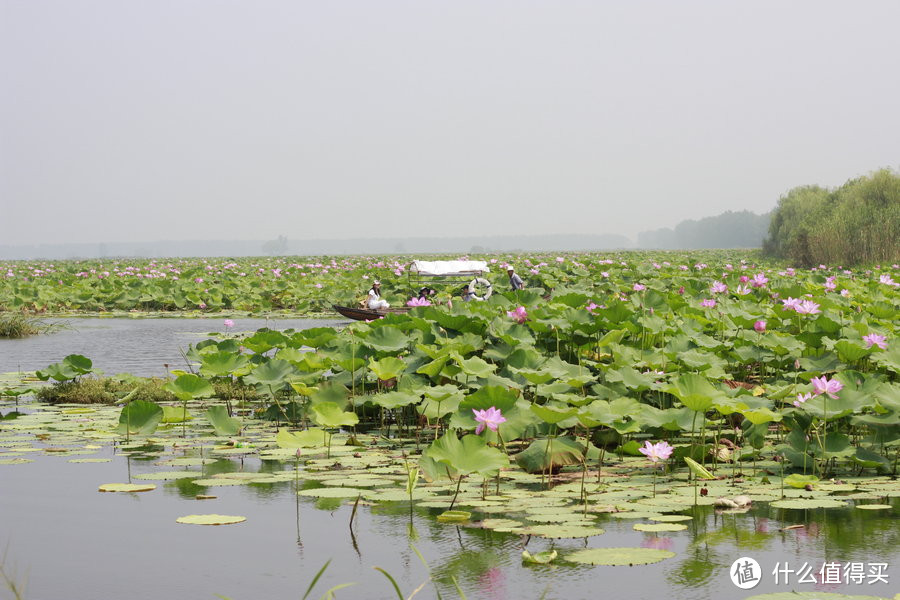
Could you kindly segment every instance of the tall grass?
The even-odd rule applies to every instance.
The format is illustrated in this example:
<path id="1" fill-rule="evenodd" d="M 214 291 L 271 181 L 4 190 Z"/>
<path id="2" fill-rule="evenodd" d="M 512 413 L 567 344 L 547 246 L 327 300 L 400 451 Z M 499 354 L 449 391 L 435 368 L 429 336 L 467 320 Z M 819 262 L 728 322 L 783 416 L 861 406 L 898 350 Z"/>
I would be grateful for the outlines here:
<path id="1" fill-rule="evenodd" d="M 20 338 L 45 333 L 65 327 L 65 324 L 59 323 L 46 323 L 35 317 L 29 317 L 20 313 L 0 313 L 0 338 Z"/>
<path id="2" fill-rule="evenodd" d="M 794 188 L 781 198 L 772 218 L 768 237 L 764 244 L 764 251 L 769 255 L 788 260 L 799 266 L 832 265 L 854 265 L 898 262 L 900 258 L 900 175 L 884 168 L 867 176 L 852 180 L 837 189 L 830 190 L 816 186 L 806 186 Z"/>

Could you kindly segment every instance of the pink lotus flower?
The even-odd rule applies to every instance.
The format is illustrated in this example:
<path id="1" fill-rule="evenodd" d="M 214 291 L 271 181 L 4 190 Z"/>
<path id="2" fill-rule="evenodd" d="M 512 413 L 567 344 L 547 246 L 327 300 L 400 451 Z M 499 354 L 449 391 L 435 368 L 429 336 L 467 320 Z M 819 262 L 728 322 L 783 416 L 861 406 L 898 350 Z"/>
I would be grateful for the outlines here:
<path id="1" fill-rule="evenodd" d="M 786 299 L 782 299 L 783 309 L 786 310 L 792 310 L 796 311 L 801 301 L 798 297 L 797 299 L 790 297 Z"/>
<path id="2" fill-rule="evenodd" d="M 742 296 L 745 295 L 749 294 L 751 291 L 749 287 L 740 285 L 735 288 L 735 293 Z"/>
<path id="3" fill-rule="evenodd" d="M 406 305 L 410 307 L 423 307 L 432 305 L 430 301 L 426 298 L 419 298 L 418 297 L 407 301 Z"/>
<path id="4" fill-rule="evenodd" d="M 313 286 L 319 289 L 320 289 L 324 286 L 320 283 L 317 283 Z"/>
<path id="5" fill-rule="evenodd" d="M 837 399 L 837 393 L 843 388 L 843 384 L 839 380 L 835 379 L 828 380 L 824 375 L 819 378 L 812 378 L 811 381 L 814 387 L 814 395 L 818 396 L 824 394 L 833 399 Z"/>
<path id="6" fill-rule="evenodd" d="M 654 463 L 659 461 L 668 459 L 671 455 L 674 449 L 674 448 L 664 441 L 653 444 L 649 441 L 645 441 L 645 446 L 639 449 L 639 451 L 650 459 Z"/>
<path id="7" fill-rule="evenodd" d="M 879 279 L 880 283 L 892 286 L 896 286 L 900 285 L 900 284 L 896 283 L 889 274 L 882 274 Z"/>
<path id="8" fill-rule="evenodd" d="M 746 283 L 749 281 L 749 277 L 745 275 L 741 275 L 739 279 L 741 283 Z"/>
<path id="9" fill-rule="evenodd" d="M 679 295 L 683 295 L 685 291 L 685 290 L 684 286 L 680 286 L 677 292 Z"/>
<path id="10" fill-rule="evenodd" d="M 203 283 L 204 280 L 203 279 L 198 277 L 199 278 L 195 278 L 194 281 L 196 283 Z"/>
<path id="11" fill-rule="evenodd" d="M 639 283 L 635 283 L 633 286 L 633 290 L 636 291 L 642 291 L 646 289 L 645 285 Z"/>
<path id="12" fill-rule="evenodd" d="M 223 323 L 226 328 L 233 328 L 235 324 L 233 320 L 229 319 L 225 319 Z"/>
<path id="13" fill-rule="evenodd" d="M 878 346 L 880 349 L 885 350 L 887 349 L 886 336 L 881 335 L 874 333 L 862 337 L 862 339 L 866 342 L 867 348 L 870 348 L 874 345 Z"/>
<path id="14" fill-rule="evenodd" d="M 752 286 L 757 288 L 764 287 L 769 281 L 769 280 L 764 273 L 757 273 L 751 281 Z"/>
<path id="15" fill-rule="evenodd" d="M 502 411 L 493 406 L 488 409 L 480 410 L 472 409 L 478 425 L 475 431 L 476 435 L 482 433 L 486 427 L 492 431 L 497 431 L 500 424 L 506 422 L 506 418 L 502 416 Z"/>
<path id="16" fill-rule="evenodd" d="M 594 313 L 592 312 L 600 306 L 593 302 L 590 302 L 586 307 L 587 310 L 593 314 Z"/>
<path id="17" fill-rule="evenodd" d="M 528 319 L 528 315 L 526 310 L 524 306 L 519 306 L 513 311 L 507 311 L 507 315 L 511 318 L 518 322 L 519 324 L 523 324 Z"/>
<path id="18" fill-rule="evenodd" d="M 817 314 L 821 312 L 819 309 L 820 305 L 810 300 L 803 300 L 797 305 L 795 309 L 797 313 L 802 314 Z"/>
<path id="19" fill-rule="evenodd" d="M 716 304 L 715 300 L 709 299 L 704 299 L 700 302 L 700 306 L 703 307 L 708 308 L 712 308 L 716 306 Z"/>
<path id="20" fill-rule="evenodd" d="M 812 395 L 809 393 L 803 394 L 798 392 L 797 396 L 797 400 L 794 401 L 793 404 L 796 407 L 800 407 L 804 403 L 812 398 Z"/>
<path id="21" fill-rule="evenodd" d="M 725 293 L 728 289 L 727 285 L 719 281 L 716 281 L 711 285 L 710 290 L 712 294 L 721 293 Z"/>
<path id="22" fill-rule="evenodd" d="M 757 320 L 754 324 L 754 330 L 758 332 L 759 333 L 765 332 L 766 330 L 766 321 L 762 320 Z"/>

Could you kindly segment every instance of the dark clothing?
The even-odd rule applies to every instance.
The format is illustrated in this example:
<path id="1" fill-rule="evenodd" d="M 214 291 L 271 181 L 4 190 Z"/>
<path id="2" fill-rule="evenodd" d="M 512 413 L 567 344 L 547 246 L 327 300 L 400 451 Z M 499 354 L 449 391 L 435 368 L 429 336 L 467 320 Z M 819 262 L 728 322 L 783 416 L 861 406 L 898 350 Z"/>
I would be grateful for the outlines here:
<path id="1" fill-rule="evenodd" d="M 514 273 L 508 278 L 511 286 L 511 290 L 515 291 L 524 289 L 524 282 L 518 274 Z"/>

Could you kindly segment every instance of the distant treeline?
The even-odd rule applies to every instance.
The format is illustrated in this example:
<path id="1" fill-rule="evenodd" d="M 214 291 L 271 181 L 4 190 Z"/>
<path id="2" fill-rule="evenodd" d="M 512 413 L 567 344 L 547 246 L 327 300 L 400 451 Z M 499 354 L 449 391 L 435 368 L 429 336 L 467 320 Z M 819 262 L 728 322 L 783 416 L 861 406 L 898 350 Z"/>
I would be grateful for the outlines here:
<path id="1" fill-rule="evenodd" d="M 737 212 L 728 211 L 719 215 L 698 220 L 684 220 L 674 227 L 642 232 L 638 236 L 637 247 L 649 249 L 709 249 L 732 248 L 757 248 L 761 246 L 769 227 L 770 213 L 759 215 L 746 210 Z"/>
<path id="2" fill-rule="evenodd" d="M 771 256 L 789 260 L 798 266 L 829 265 L 852 265 L 897 262 L 900 258 L 900 176 L 888 169 L 882 169 L 870 175 L 851 180 L 842 186 L 831 190 L 817 186 L 805 186 L 794 188 L 781 198 L 773 214 L 768 236 L 763 245 L 764 252 Z"/>

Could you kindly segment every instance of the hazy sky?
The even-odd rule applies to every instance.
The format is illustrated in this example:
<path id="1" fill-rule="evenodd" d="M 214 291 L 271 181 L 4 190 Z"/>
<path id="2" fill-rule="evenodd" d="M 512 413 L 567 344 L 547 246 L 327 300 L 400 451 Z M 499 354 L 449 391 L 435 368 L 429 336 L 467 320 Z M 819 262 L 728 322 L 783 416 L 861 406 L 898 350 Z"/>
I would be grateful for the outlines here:
<path id="1" fill-rule="evenodd" d="M 882 1 L 527 1 L 71 0 L 0 0 L 0 244 L 199 239 L 235 239 L 442 236 L 525 233 L 635 233 L 729 210 L 768 211 L 790 187 L 813 182 L 832 186 L 880 167 L 900 168 L 900 1 Z"/>

